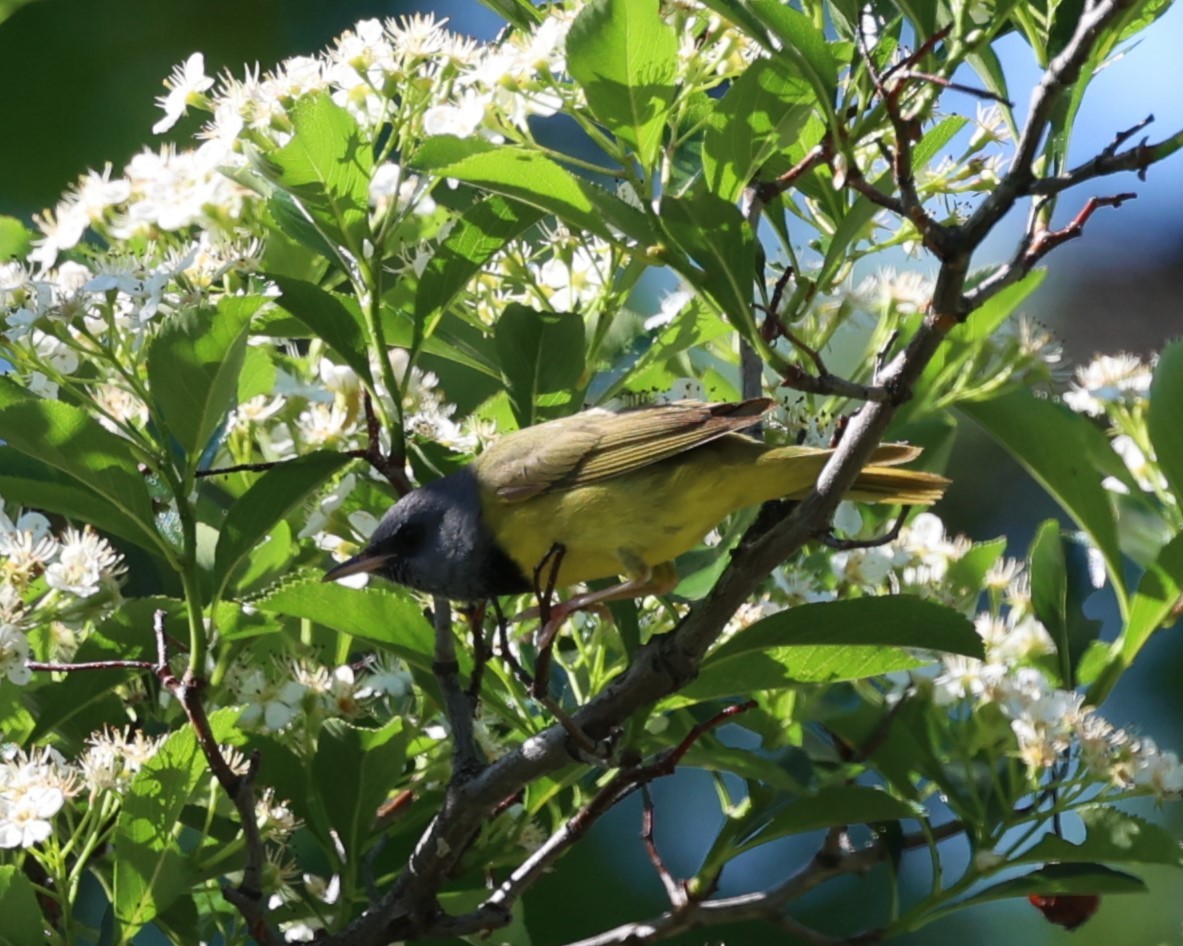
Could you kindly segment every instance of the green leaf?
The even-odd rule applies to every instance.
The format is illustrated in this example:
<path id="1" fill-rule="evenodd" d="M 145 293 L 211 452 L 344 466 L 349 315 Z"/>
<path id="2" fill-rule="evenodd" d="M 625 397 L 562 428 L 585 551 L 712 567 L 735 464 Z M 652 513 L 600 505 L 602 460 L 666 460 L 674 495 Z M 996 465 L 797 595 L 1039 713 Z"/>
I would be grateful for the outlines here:
<path id="1" fill-rule="evenodd" d="M 1043 868 L 996 884 L 958 903 L 960 907 L 1003 899 L 1026 897 L 1032 894 L 1052 895 L 1077 894 L 1087 895 L 1141 893 L 1146 891 L 1146 886 L 1139 878 L 1095 864 L 1049 864 Z"/>
<path id="2" fill-rule="evenodd" d="M 32 246 L 33 233 L 18 219 L 12 216 L 0 215 L 0 261 L 17 260 L 22 260 L 26 257 Z"/>
<path id="3" fill-rule="evenodd" d="M 644 213 L 597 185 L 576 176 L 551 159 L 533 150 L 493 144 L 475 139 L 460 139 L 453 136 L 438 136 L 427 140 L 412 159 L 412 166 L 444 177 L 455 178 L 507 196 L 555 215 L 576 229 L 588 231 L 615 243 L 620 240 L 614 228 L 646 246 L 658 243 L 657 235 Z"/>
<path id="4" fill-rule="evenodd" d="M 215 553 L 215 587 L 221 588 L 241 561 L 270 530 L 327 480 L 353 459 L 347 454 L 321 451 L 282 463 L 265 472 L 230 508 L 222 525 Z"/>
<path id="5" fill-rule="evenodd" d="M 579 407 L 585 366 L 585 329 L 582 317 L 572 313 L 540 312 L 516 303 L 508 306 L 496 323 L 494 339 L 514 414 L 521 427 L 532 426 L 542 415 L 559 416 L 571 413 Z M 559 408 L 540 412 L 539 405 Z"/>
<path id="6" fill-rule="evenodd" d="M 369 186 L 374 158 L 369 147 L 362 142 L 359 127 L 347 110 L 335 104 L 327 91 L 298 99 L 290 112 L 294 137 L 284 146 L 266 155 L 275 183 L 294 196 L 323 231 L 358 257 L 368 232 Z"/>
<path id="7" fill-rule="evenodd" d="M 542 11 L 529 0 L 479 0 L 482 4 L 519 29 L 525 31 L 533 29 L 543 17 Z"/>
<path id="8" fill-rule="evenodd" d="M 959 409 L 982 427 L 1014 456 L 1089 536 L 1102 554 L 1123 614 L 1127 605 L 1116 526 L 1108 496 L 1101 484 L 1102 474 L 1112 468 L 1116 459 L 1103 434 L 1085 418 L 1060 405 L 1038 398 L 1025 388 L 990 400 L 960 403 Z"/>
<path id="9" fill-rule="evenodd" d="M 729 324 L 703 299 L 695 296 L 661 332 L 638 359 L 632 369 L 610 388 L 608 394 L 614 394 L 621 386 L 637 391 L 659 386 L 659 381 L 667 380 L 670 362 L 687 351 L 704 346 L 731 331 Z"/>
<path id="10" fill-rule="evenodd" d="M 750 339 L 756 333 L 751 304 L 756 262 L 755 244 L 750 229 L 736 206 L 714 194 L 703 192 L 690 197 L 663 196 L 661 207 L 661 223 L 672 242 L 700 266 L 701 270 L 678 268 L 685 277 L 708 294 L 734 327 Z"/>
<path id="11" fill-rule="evenodd" d="M 378 808 L 403 778 L 407 740 L 401 718 L 393 718 L 379 729 L 362 729 L 334 719 L 327 720 L 319 736 L 316 753 L 312 761 L 312 783 L 331 825 L 344 847 L 346 863 L 358 863 L 363 852 L 363 843 L 371 831 Z M 341 778 L 344 772 L 350 773 L 347 779 Z"/>
<path id="12" fill-rule="evenodd" d="M 744 73 L 731 83 L 730 88 L 716 104 L 702 142 L 702 170 L 708 190 L 729 202 L 735 202 L 768 159 L 792 143 L 809 115 L 814 96 L 805 80 L 787 72 L 782 62 L 758 58 Z"/>
<path id="13" fill-rule="evenodd" d="M 342 298 L 308 282 L 286 277 L 273 277 L 281 292 L 278 304 L 309 329 L 313 336 L 319 338 L 370 387 L 374 385 L 370 368 L 366 330 L 356 307 L 344 304 Z"/>
<path id="14" fill-rule="evenodd" d="M 13 449 L 66 474 L 81 488 L 67 491 L 54 488 L 54 483 L 46 483 L 46 495 L 58 500 L 79 500 L 87 491 L 109 502 L 118 513 L 107 521 L 116 521 L 138 533 L 136 541 L 143 545 L 145 533 L 153 534 L 151 501 L 135 457 L 126 441 L 108 431 L 81 409 L 64 403 L 38 400 L 14 403 L 0 410 L 0 439 Z M 15 467 L 27 475 L 36 465 L 16 463 Z"/>
<path id="15" fill-rule="evenodd" d="M 244 352 L 243 366 L 240 372 L 235 396 L 238 403 L 242 404 L 257 396 L 273 393 L 277 377 L 275 365 L 268 353 L 262 348 L 248 345 Z"/>
<path id="16" fill-rule="evenodd" d="M 280 587 L 252 603 L 259 609 L 312 621 L 343 633 L 382 644 L 417 668 L 431 671 L 434 649 L 434 631 L 423 615 L 422 606 L 408 593 L 375 588 L 353 589 L 333 583 L 323 583 L 318 580 L 299 580 Z"/>
<path id="17" fill-rule="evenodd" d="M 1061 683 L 1071 690 L 1072 683 L 1067 621 L 1068 592 L 1067 569 L 1059 526 L 1055 520 L 1047 520 L 1040 525 L 1029 551 L 1031 586 L 1031 602 L 1034 613 L 1050 634 L 1061 662 Z"/>
<path id="18" fill-rule="evenodd" d="M 780 54 L 791 60 L 798 70 L 813 87 L 818 101 L 824 107 L 828 117 L 832 117 L 832 105 L 836 96 L 839 66 L 823 34 L 805 14 L 776 0 L 748 0 L 746 5 L 772 35 L 779 39 L 783 47 Z"/>
<path id="19" fill-rule="evenodd" d="M 815 794 L 768 808 L 756 809 L 727 827 L 704 861 L 699 876 L 713 876 L 729 860 L 745 852 L 778 839 L 810 831 L 850 824 L 866 824 L 924 817 L 923 807 L 896 798 L 883 791 L 863 786 L 840 785 L 824 788 Z"/>
<path id="20" fill-rule="evenodd" d="M 464 289 L 475 275 L 481 272 L 491 257 L 508 243 L 538 222 L 543 215 L 540 209 L 493 195 L 466 210 L 457 221 L 429 261 L 420 279 L 415 297 L 415 326 L 416 340 L 412 349 L 418 350 L 422 339 L 431 337 L 440 318 L 451 303 Z"/>
<path id="21" fill-rule="evenodd" d="M 169 317 L 151 343 L 148 352 L 148 375 L 152 399 L 169 431 L 183 449 L 191 467 L 195 466 L 235 401 L 251 317 L 263 302 L 262 297 L 224 297 L 214 310 L 207 308 L 186 309 Z"/>
<path id="22" fill-rule="evenodd" d="M 62 515 L 79 522 L 89 523 L 99 530 L 124 539 L 155 553 L 161 552 L 160 539 L 147 523 L 122 512 L 100 493 L 58 469 L 6 446 L 0 446 L 0 495 L 7 500 Z"/>
<path id="23" fill-rule="evenodd" d="M 1175 620 L 1175 611 L 1183 597 L 1183 533 L 1176 536 L 1165 546 L 1143 574 L 1131 601 L 1125 628 L 1112 646 L 1107 663 L 1088 693 L 1088 701 L 1096 706 L 1103 702 L 1121 674 L 1132 662 L 1154 632 Z"/>
<path id="24" fill-rule="evenodd" d="M 42 946 L 46 941 L 43 915 L 37 901 L 36 892 L 32 883 L 18 867 L 11 865 L 0 865 L 0 916 L 5 917 L 0 929 L 0 946 Z"/>
<path id="25" fill-rule="evenodd" d="M 1038 843 L 1021 855 L 1016 861 L 1039 863 L 1052 862 L 1074 863 L 1089 862 L 1158 864 L 1183 868 L 1183 848 L 1175 838 L 1162 827 L 1126 812 L 1111 807 L 1098 806 L 1077 810 L 1086 830 L 1085 840 L 1074 843 L 1050 833 L 1043 836 Z"/>
<path id="26" fill-rule="evenodd" d="M 773 647 L 825 645 L 849 645 L 922 649 L 983 658 L 982 641 L 969 620 L 961 613 L 932 601 L 908 595 L 888 595 L 799 605 L 768 616 L 727 640 L 710 655 L 708 661 L 733 657 Z"/>
<path id="27" fill-rule="evenodd" d="M 849 645 L 783 646 L 706 662 L 693 682 L 665 701 L 662 706 L 666 708 L 684 706 L 692 703 L 731 697 L 758 691 L 784 689 L 807 683 L 831 683 L 869 678 L 923 667 L 931 662 L 894 647 Z"/>
<path id="28" fill-rule="evenodd" d="M 1161 352 L 1151 383 L 1147 427 L 1157 461 L 1174 494 L 1183 505 L 1183 423 L 1179 423 L 1183 415 L 1183 338 L 1168 344 Z"/>
<path id="29" fill-rule="evenodd" d="M 925 666 L 928 662 L 901 648 L 929 649 L 982 657 L 982 641 L 962 613 L 920 598 L 895 595 L 800 605 L 765 618 L 725 642 L 707 657 L 696 680 L 662 705 L 673 706 L 767 689 L 780 689 L 808 682 L 832 682 L 865 678 Z"/>
<path id="30" fill-rule="evenodd" d="M 138 929 L 191 889 L 194 880 L 193 867 L 182 851 L 177 834 L 182 812 L 200 782 L 208 775 L 206 763 L 192 728 L 184 727 L 172 733 L 154 756 L 143 765 L 124 794 L 114 833 L 114 913 L 122 927 L 122 941 L 128 941 Z M 210 724 L 217 742 L 229 741 L 238 713 L 237 709 L 224 709 L 210 715 Z"/>
<path id="31" fill-rule="evenodd" d="M 651 169 L 660 148 L 674 89 L 679 41 L 672 28 L 661 17 L 657 0 L 593 0 L 585 5 L 569 29 L 567 40 L 567 70 L 583 89 L 591 111 L 604 126 L 634 149 L 644 170 Z"/>

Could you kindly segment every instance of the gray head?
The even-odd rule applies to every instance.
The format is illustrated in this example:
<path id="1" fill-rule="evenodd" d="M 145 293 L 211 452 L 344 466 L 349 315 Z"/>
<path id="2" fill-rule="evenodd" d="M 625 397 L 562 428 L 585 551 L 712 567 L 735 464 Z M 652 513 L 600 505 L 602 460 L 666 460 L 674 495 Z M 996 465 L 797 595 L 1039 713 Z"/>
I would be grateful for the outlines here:
<path id="1" fill-rule="evenodd" d="M 528 590 L 528 583 L 482 522 L 480 490 L 474 474 L 467 468 L 408 493 L 386 512 L 363 552 L 325 573 L 324 581 L 368 571 L 410 588 L 454 600 L 469 601 Z"/>

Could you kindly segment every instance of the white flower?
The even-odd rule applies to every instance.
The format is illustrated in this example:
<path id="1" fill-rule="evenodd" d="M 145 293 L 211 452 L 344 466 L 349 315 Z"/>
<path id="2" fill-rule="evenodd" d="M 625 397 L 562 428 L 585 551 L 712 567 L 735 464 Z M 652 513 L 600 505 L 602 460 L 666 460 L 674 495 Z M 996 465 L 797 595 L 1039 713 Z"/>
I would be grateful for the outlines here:
<path id="1" fill-rule="evenodd" d="M 988 660 L 1005 665 L 1012 665 L 1039 655 L 1055 653 L 1055 645 L 1045 627 L 1032 614 L 1021 614 L 1012 608 L 1004 621 L 987 613 L 979 614 L 975 621 L 975 628 L 984 641 Z"/>
<path id="2" fill-rule="evenodd" d="M 658 313 L 645 320 L 644 329 L 648 331 L 663 327 L 673 321 L 677 316 L 694 298 L 694 294 L 690 289 L 681 288 L 665 295 L 661 301 Z"/>
<path id="3" fill-rule="evenodd" d="M 426 179 L 420 179 L 417 175 L 405 173 L 402 167 L 396 163 L 388 162 L 381 165 L 374 171 L 369 190 L 370 203 L 381 214 L 393 207 L 398 214 L 409 210 L 415 214 L 426 215 L 433 213 L 437 207 L 428 192 L 432 183 Z"/>
<path id="4" fill-rule="evenodd" d="M 0 848 L 6 849 L 31 847 L 45 841 L 53 831 L 50 820 L 63 806 L 66 798 L 60 789 L 49 787 L 30 787 L 13 799 L 0 794 Z"/>
<path id="5" fill-rule="evenodd" d="M 1108 405 L 1125 403 L 1146 397 L 1152 376 L 1152 368 L 1133 355 L 1123 353 L 1115 356 L 1101 355 L 1088 365 L 1077 368 L 1075 381 L 1071 390 L 1064 394 L 1063 401 L 1073 410 L 1095 416 L 1101 415 Z"/>
<path id="6" fill-rule="evenodd" d="M 361 680 L 362 688 L 359 695 L 367 696 L 385 695 L 399 700 L 410 692 L 413 677 L 397 659 L 388 657 L 376 661 Z"/>
<path id="7" fill-rule="evenodd" d="M 90 597 L 98 592 L 103 581 L 117 577 L 124 570 L 119 566 L 122 558 L 106 541 L 88 528 L 82 531 L 71 529 L 66 530 L 58 552 L 57 561 L 49 565 L 46 571 L 46 580 L 50 587 L 84 598 Z"/>
<path id="8" fill-rule="evenodd" d="M 881 546 L 871 548 L 847 550 L 836 552 L 831 559 L 831 568 L 834 574 L 839 580 L 867 589 L 875 589 L 882 585 L 892 570 L 892 559 L 889 551 Z"/>
<path id="9" fill-rule="evenodd" d="M 1135 786 L 1151 789 L 1158 797 L 1183 793 L 1183 766 L 1175 752 L 1160 752 L 1152 740 L 1144 739 L 1136 756 L 1133 778 Z"/>
<path id="10" fill-rule="evenodd" d="M 157 103 L 166 115 L 152 127 L 153 134 L 160 134 L 172 128 L 191 104 L 200 104 L 204 99 L 203 95 L 213 84 L 213 79 L 204 74 L 204 55 L 199 52 L 193 54 L 182 64 L 176 67 L 164 84 L 169 91 L 167 95 L 158 98 Z"/>
<path id="11" fill-rule="evenodd" d="M 69 768 L 58 751 L 46 748 L 31 754 L 18 752 L 0 764 L 0 849 L 26 848 L 45 841 L 53 831 L 50 820 L 78 788 L 77 774 Z"/>
<path id="12" fill-rule="evenodd" d="M 91 734 L 87 740 L 87 748 L 79 761 L 82 778 L 92 795 L 103 791 L 126 792 L 132 778 L 158 751 L 165 737 L 150 738 L 140 730 L 122 732 L 108 728 Z"/>
<path id="13" fill-rule="evenodd" d="M 268 679 L 261 669 L 251 668 L 246 670 L 237 682 L 238 698 L 247 704 L 239 719 L 239 723 L 244 726 L 252 726 L 261 723 L 265 729 L 275 731 L 283 729 L 298 715 L 301 702 L 307 690 L 306 686 L 294 679 L 273 681 Z"/>
<path id="14" fill-rule="evenodd" d="M 356 429 L 356 424 L 346 409 L 337 404 L 313 403 L 298 416 L 297 425 L 302 441 L 310 447 L 320 447 L 340 442 Z"/>
<path id="15" fill-rule="evenodd" d="M 470 137 L 479 129 L 484 121 L 489 99 L 473 89 L 468 89 L 446 102 L 430 107 L 423 113 L 423 131 L 427 136 L 452 135 L 462 138 Z"/>
<path id="16" fill-rule="evenodd" d="M 1146 455 L 1138 444 L 1127 434 L 1115 436 L 1111 443 L 1113 449 L 1121 458 L 1135 480 L 1143 490 L 1150 491 L 1167 488 L 1167 481 L 1153 458 Z M 1118 481 L 1114 481 L 1121 492 L 1125 492 L 1124 485 Z M 1112 478 L 1106 478 L 1107 487 Z"/>
<path id="17" fill-rule="evenodd" d="M 27 665 L 30 650 L 27 638 L 18 628 L 4 621 L 0 626 L 0 673 L 12 683 L 19 686 L 25 685 L 31 677 L 31 671 Z"/>
<path id="18" fill-rule="evenodd" d="M 346 395 L 356 394 L 360 389 L 360 379 L 353 369 L 344 365 L 338 365 L 326 358 L 321 358 L 318 367 L 318 374 L 326 389 L 335 393 Z"/>

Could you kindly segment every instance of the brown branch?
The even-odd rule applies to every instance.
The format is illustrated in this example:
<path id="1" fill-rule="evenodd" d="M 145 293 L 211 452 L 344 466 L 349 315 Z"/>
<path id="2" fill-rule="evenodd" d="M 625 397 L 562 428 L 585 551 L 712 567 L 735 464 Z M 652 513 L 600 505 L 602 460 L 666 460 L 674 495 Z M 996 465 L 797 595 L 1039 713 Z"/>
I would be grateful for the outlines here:
<path id="1" fill-rule="evenodd" d="M 914 225 L 926 246 L 942 259 L 945 252 L 945 231 L 924 209 L 916 187 L 912 159 L 912 144 L 919 136 L 919 128 L 914 118 L 904 118 L 899 101 L 907 85 L 897 77 L 890 88 L 880 74 L 869 49 L 861 21 L 855 33 L 856 44 L 863 58 L 870 77 L 894 132 L 895 144 L 889 155 L 894 183 L 899 192 L 898 210 L 892 209 Z"/>
<path id="2" fill-rule="evenodd" d="M 956 82 L 940 76 L 918 71 L 908 70 L 902 70 L 897 74 L 900 81 L 918 81 L 932 84 L 946 90 L 961 92 L 979 98 L 992 100 L 1013 108 L 1013 103 L 1001 95 L 985 89 Z"/>
<path id="3" fill-rule="evenodd" d="M 780 386 L 810 393 L 839 396 L 862 401 L 885 402 L 893 399 L 893 393 L 885 387 L 857 383 L 828 373 L 818 376 L 812 375 L 794 365 L 788 365 Z"/>
<path id="4" fill-rule="evenodd" d="M 957 242 L 964 248 L 976 248 L 994 226 L 1011 208 L 1018 199 L 1031 193 L 1035 179 L 1034 161 L 1060 98 L 1068 88 L 1076 83 L 1101 34 L 1139 0 L 1104 0 L 1085 8 L 1078 21 L 1074 35 L 1049 65 L 1032 97 L 1027 116 L 1008 171 L 968 220 L 956 229 Z"/>
<path id="5" fill-rule="evenodd" d="M 876 843 L 855 852 L 845 851 L 844 831 L 832 828 L 813 859 L 786 881 L 770 890 L 697 903 L 692 902 L 689 907 L 670 911 L 648 922 L 625 924 L 568 946 L 615 946 L 619 944 L 652 943 L 690 930 L 719 924 L 752 921 L 772 922 L 811 943 L 827 946 L 867 946 L 882 940 L 883 931 L 875 929 L 844 938 L 836 938 L 812 929 L 784 915 L 784 908 L 824 882 L 841 875 L 864 873 L 886 858 L 887 852 L 882 844 Z"/>
<path id="6" fill-rule="evenodd" d="M 259 752 L 251 754 L 246 774 L 239 776 L 232 770 L 222 753 L 212 731 L 201 696 L 206 682 L 187 673 L 180 681 L 172 672 L 168 662 L 168 640 L 165 629 L 166 611 L 157 609 L 152 620 L 157 649 L 157 662 L 154 669 L 162 685 L 172 692 L 180 704 L 194 731 L 197 743 L 217 781 L 230 798 L 238 813 L 243 832 L 246 863 L 240 883 L 235 888 L 226 883 L 222 888 L 223 895 L 240 913 L 252 938 L 262 946 L 276 946 L 284 940 L 267 924 L 263 886 L 265 851 L 255 811 L 255 786 L 260 760 Z"/>
<path id="7" fill-rule="evenodd" d="M 672 906 L 675 910 L 684 908 L 691 899 L 685 882 L 676 880 L 665 864 L 657 847 L 654 833 L 655 813 L 652 795 L 644 784 L 641 788 L 643 807 L 641 837 L 646 853 L 664 888 Z"/>
<path id="8" fill-rule="evenodd" d="M 965 294 L 962 307 L 966 312 L 971 311 L 1008 286 L 1024 278 L 1042 258 L 1058 247 L 1081 236 L 1088 221 L 1097 210 L 1103 207 L 1119 207 L 1126 201 L 1136 199 L 1136 195 L 1131 192 L 1116 195 L 1090 198 L 1082 209 L 1072 221 L 1064 227 L 1057 230 L 1040 229 L 1042 217 L 1034 208 L 1026 231 L 1012 259 L 971 291 Z"/>
<path id="9" fill-rule="evenodd" d="M 1140 180 L 1145 180 L 1146 170 L 1153 164 L 1183 148 L 1183 131 L 1150 145 L 1146 138 L 1132 148 L 1118 152 L 1116 148 L 1152 120 L 1152 115 L 1132 128 L 1118 134 L 1113 141 L 1097 157 L 1055 177 L 1037 178 L 1028 187 L 1028 193 L 1035 195 L 1054 195 L 1088 180 L 1121 172 L 1136 171 Z"/>
<path id="10" fill-rule="evenodd" d="M 74 663 L 61 663 L 34 661 L 27 661 L 26 665 L 30 670 L 42 672 L 68 672 L 119 669 L 130 669 L 156 671 L 158 665 L 152 661 L 134 660 L 105 660 Z"/>
<path id="11" fill-rule="evenodd" d="M 833 151 L 828 139 L 812 147 L 795 165 L 771 181 L 754 181 L 749 187 L 749 203 L 758 203 L 761 207 L 791 189 L 798 179 L 828 158 Z"/>

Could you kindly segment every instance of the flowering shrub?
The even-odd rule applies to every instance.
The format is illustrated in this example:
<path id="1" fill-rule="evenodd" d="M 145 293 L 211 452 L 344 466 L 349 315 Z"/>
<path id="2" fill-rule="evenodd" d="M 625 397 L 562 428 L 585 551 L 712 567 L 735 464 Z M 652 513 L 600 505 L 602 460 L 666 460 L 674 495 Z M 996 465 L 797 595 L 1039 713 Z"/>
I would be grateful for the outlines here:
<path id="1" fill-rule="evenodd" d="M 1088 164 L 1070 165 L 1065 144 L 1089 75 L 1161 7 L 1100 0 L 1069 24 L 1028 4 L 874 13 L 839 2 L 572 0 L 547 6 L 497 2 L 510 25 L 496 41 L 478 42 L 429 17 L 362 21 L 320 54 L 211 78 L 197 52 L 166 79 L 157 134 L 194 111 L 205 117 L 191 148 L 147 148 L 125 167 L 86 174 L 0 262 L 1 349 L 11 367 L 0 383 L 0 894 L 18 942 L 87 940 L 82 883 L 98 879 L 105 937 L 125 943 L 149 926 L 178 942 L 383 942 L 528 929 L 521 898 L 602 813 L 682 764 L 728 774 L 724 822 L 694 878 L 673 879 L 648 829 L 643 840 L 671 903 L 651 926 L 611 929 L 596 941 L 657 940 L 701 923 L 766 919 L 812 942 L 840 942 L 792 918 L 793 901 L 816 885 L 919 849 L 934 852 L 931 882 L 880 917 L 862 913 L 861 943 L 906 933 L 967 905 L 1012 896 L 1085 897 L 1141 889 L 1131 866 L 1183 863 L 1176 840 L 1114 803 L 1183 793 L 1179 757 L 1104 717 L 1104 700 L 1154 632 L 1179 617 L 1183 571 L 1183 343 L 1149 361 L 1105 355 L 1065 383 L 1060 345 L 1018 310 L 1043 277 L 1036 264 L 1115 198 L 1094 199 L 1067 229 L 1051 227 L 1057 196 L 1080 182 L 1166 159 L 1183 137 L 1125 147 L 1130 132 Z M 838 447 L 814 495 L 781 516 L 736 515 L 681 561 L 676 592 L 575 616 L 545 653 L 509 619 L 535 605 L 533 594 L 461 613 L 392 585 L 319 582 L 324 568 L 362 549 L 392 498 L 465 464 L 505 433 L 585 407 L 775 396 L 767 439 Z M 955 433 L 954 418 L 972 418 L 1022 461 L 1062 507 L 1067 528 L 1049 520 L 1026 551 L 948 535 L 937 511 L 908 517 L 839 500 L 880 439 L 913 440 L 937 464 Z M 819 855 L 749 897 L 714 896 L 724 866 L 759 845 L 822 828 Z M 1011 32 L 1025 39 L 1045 74 L 1028 115 L 1015 115 L 992 43 Z M 1036 203 L 1012 260 L 971 271 L 980 242 L 1021 197 Z M 1123 627 L 1106 641 L 1082 608 L 1095 590 L 1113 596 Z M 936 844 L 958 833 L 973 852 L 960 876 L 941 872 Z M 877 254 L 899 249 L 936 260 L 936 278 L 881 265 Z M 1087 553 L 1094 584 L 1082 588 L 1067 563 L 1075 548 Z M 945 92 L 965 90 L 962 66 L 984 85 L 961 111 Z"/>

